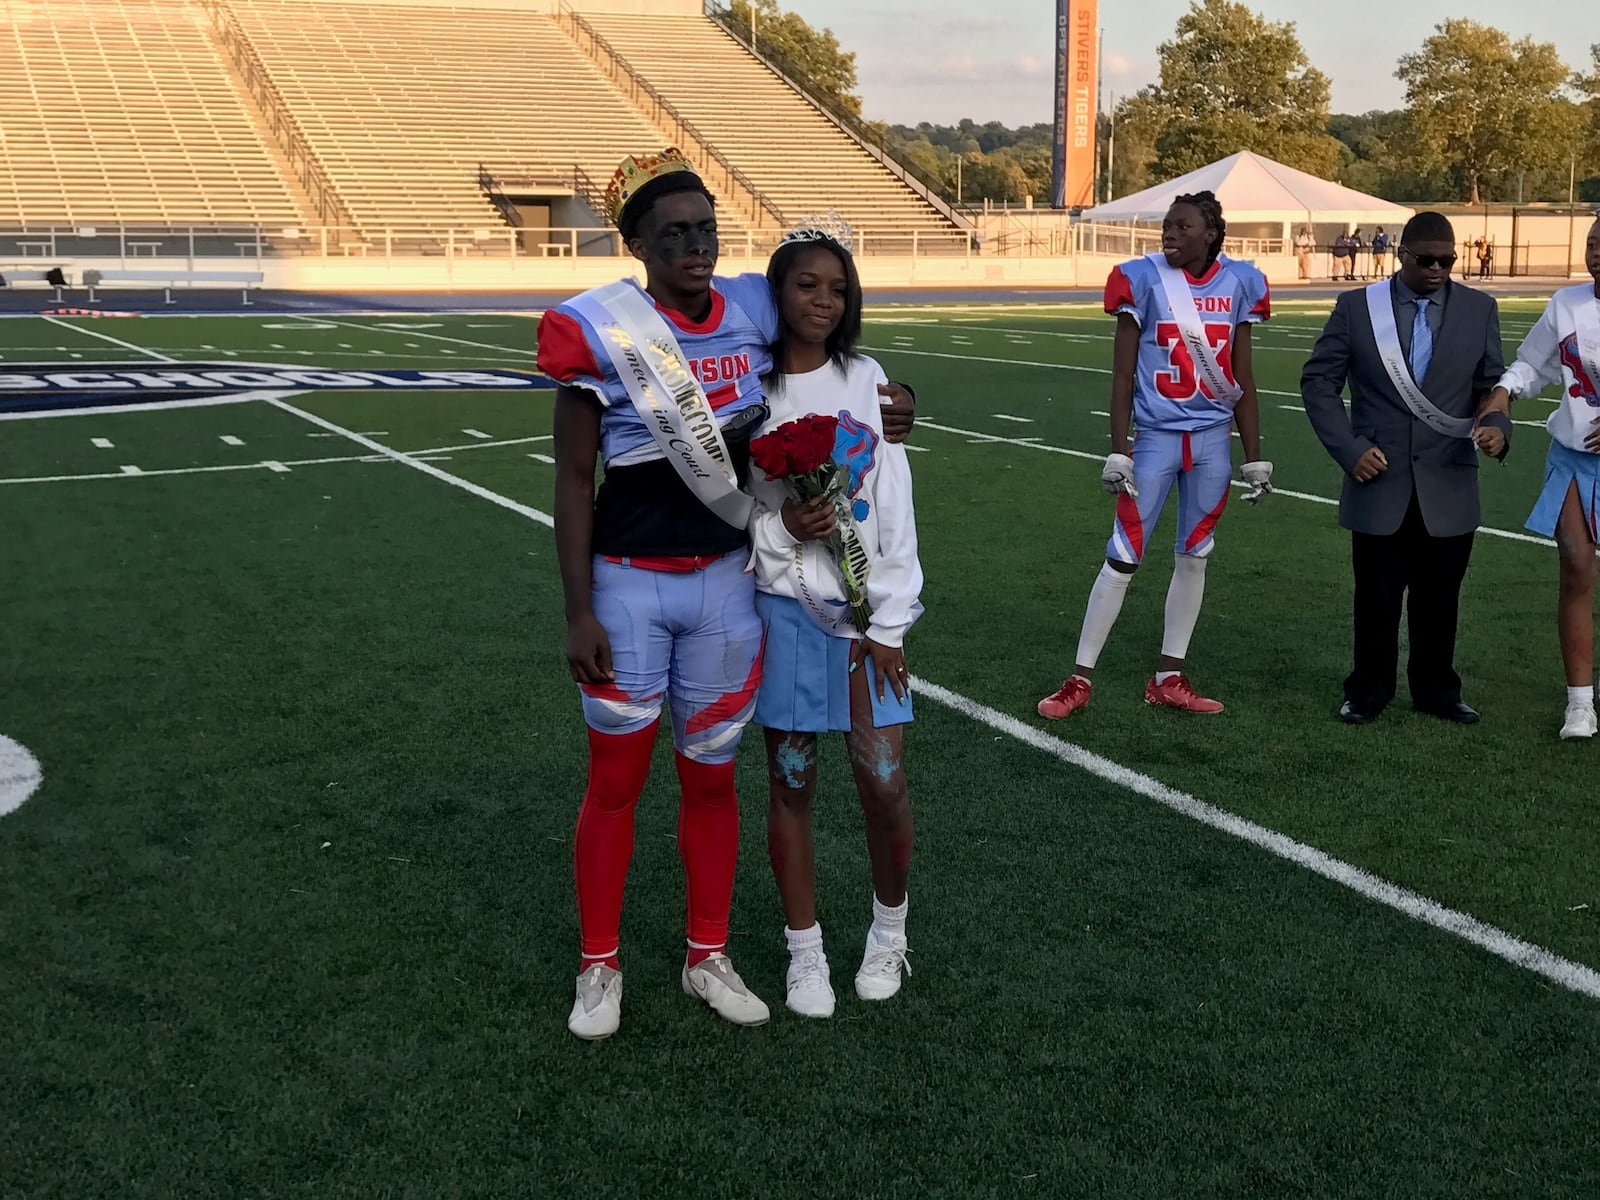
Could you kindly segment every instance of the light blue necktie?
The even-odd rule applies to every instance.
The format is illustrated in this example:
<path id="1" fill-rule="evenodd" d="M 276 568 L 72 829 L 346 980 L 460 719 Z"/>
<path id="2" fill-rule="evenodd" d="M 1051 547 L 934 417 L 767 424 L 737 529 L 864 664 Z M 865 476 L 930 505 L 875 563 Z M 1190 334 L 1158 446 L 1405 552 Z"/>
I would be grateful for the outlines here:
<path id="1" fill-rule="evenodd" d="M 1430 302 L 1428 298 L 1418 297 L 1415 301 L 1416 308 L 1410 357 L 1410 369 L 1414 380 L 1420 387 L 1430 366 L 1433 349 L 1432 333 L 1426 317 L 1426 309 Z"/>

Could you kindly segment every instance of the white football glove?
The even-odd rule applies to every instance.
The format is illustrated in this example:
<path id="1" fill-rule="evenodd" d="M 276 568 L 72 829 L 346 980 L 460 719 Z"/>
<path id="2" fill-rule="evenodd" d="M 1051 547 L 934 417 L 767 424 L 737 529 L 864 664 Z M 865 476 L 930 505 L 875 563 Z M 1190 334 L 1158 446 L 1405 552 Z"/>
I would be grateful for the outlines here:
<path id="1" fill-rule="evenodd" d="M 1134 468 L 1132 458 L 1126 455 L 1113 453 L 1108 456 L 1102 473 L 1101 481 L 1103 489 L 1111 495 L 1125 494 L 1136 499 L 1139 493 L 1134 483 Z"/>
<path id="2" fill-rule="evenodd" d="M 1241 469 L 1243 480 L 1252 488 L 1246 497 L 1247 502 L 1254 504 L 1258 503 L 1272 492 L 1271 478 L 1273 471 L 1273 463 L 1266 461 L 1256 461 L 1244 463 Z"/>

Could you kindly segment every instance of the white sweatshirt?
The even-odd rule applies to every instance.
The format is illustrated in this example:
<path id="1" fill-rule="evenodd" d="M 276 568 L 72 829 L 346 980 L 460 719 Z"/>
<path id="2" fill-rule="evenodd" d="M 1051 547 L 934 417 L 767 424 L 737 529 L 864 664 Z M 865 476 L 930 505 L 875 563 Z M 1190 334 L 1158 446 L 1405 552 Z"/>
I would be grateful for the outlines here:
<path id="1" fill-rule="evenodd" d="M 904 447 L 883 441 L 878 386 L 887 379 L 877 361 L 859 355 L 842 371 L 831 363 L 813 372 L 785 375 L 781 387 L 769 389 L 770 418 L 760 432 L 768 432 L 787 422 L 814 414 L 835 415 L 841 423 L 834 457 L 852 472 L 849 490 L 859 535 L 871 564 L 866 591 L 872 614 L 867 636 L 883 646 L 900 647 L 908 630 L 923 611 L 919 597 L 924 578 L 918 557 L 909 459 Z M 842 577 L 828 550 L 819 542 L 798 543 L 782 521 L 781 508 L 788 494 L 782 480 L 770 481 L 752 464 L 749 486 L 756 502 L 749 526 L 752 545 L 751 565 L 761 592 L 801 600 L 800 582 L 829 615 L 848 613 Z M 859 636 L 847 620 L 827 630 L 842 639 Z"/>
<path id="2" fill-rule="evenodd" d="M 1600 414 L 1600 378 L 1589 378 L 1578 349 L 1576 315 L 1579 305 L 1600 305 L 1591 282 L 1560 290 L 1552 296 L 1545 311 L 1520 346 L 1517 359 L 1499 381 L 1515 399 L 1536 395 L 1545 387 L 1560 384 L 1563 393 L 1546 424 L 1551 437 L 1574 451 L 1587 452 L 1584 441 Z M 1600 347 L 1584 347 L 1592 355 L 1600 353 Z"/>

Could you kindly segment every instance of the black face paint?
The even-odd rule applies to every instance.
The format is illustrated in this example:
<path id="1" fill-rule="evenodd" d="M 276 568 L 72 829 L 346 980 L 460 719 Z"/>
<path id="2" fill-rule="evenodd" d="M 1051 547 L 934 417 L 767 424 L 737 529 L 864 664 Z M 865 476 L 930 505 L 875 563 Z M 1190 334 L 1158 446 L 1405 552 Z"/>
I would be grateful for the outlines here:
<path id="1" fill-rule="evenodd" d="M 651 229 L 643 235 L 649 253 L 667 265 L 676 265 L 686 259 L 703 259 L 715 262 L 719 255 L 718 237 L 715 231 L 680 225 L 673 225 L 660 229 Z"/>

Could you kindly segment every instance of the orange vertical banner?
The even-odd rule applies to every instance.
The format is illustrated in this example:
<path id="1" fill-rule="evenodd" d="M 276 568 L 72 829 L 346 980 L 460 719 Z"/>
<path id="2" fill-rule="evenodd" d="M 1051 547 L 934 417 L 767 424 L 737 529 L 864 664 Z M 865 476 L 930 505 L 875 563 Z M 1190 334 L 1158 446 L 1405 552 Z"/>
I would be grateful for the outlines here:
<path id="1" fill-rule="evenodd" d="M 1068 8 L 1064 109 L 1065 125 L 1064 201 L 1067 208 L 1090 207 L 1095 203 L 1094 187 L 1097 171 L 1098 0 L 1070 0 Z"/>

